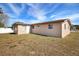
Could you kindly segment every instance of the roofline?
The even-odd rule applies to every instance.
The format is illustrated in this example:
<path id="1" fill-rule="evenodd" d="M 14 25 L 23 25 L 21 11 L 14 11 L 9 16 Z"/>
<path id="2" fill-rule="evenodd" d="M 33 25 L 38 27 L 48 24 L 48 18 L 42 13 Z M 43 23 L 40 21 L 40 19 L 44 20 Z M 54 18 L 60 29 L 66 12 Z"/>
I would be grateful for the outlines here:
<path id="1" fill-rule="evenodd" d="M 70 19 L 59 19 L 60 20 L 56 20 L 47 22 L 38 23 L 32 24 L 16 24 L 16 23 L 12 25 L 21 25 L 26 26 L 29 25 L 27 26 L 36 25 L 43 24 L 54 23 L 61 23 L 65 21 L 66 20 L 68 21 L 71 26 L 71 24 Z"/>
<path id="2" fill-rule="evenodd" d="M 13 24 L 12 27 L 17 25 L 28 26 L 26 25 L 30 26 L 32 24 Z"/>
<path id="3" fill-rule="evenodd" d="M 65 21 L 66 20 L 68 21 L 71 26 L 71 24 L 70 19 L 59 19 L 60 20 L 56 20 L 47 22 L 37 23 L 31 25 L 35 25 L 44 24 L 53 23 L 60 23 Z"/>
<path id="4" fill-rule="evenodd" d="M 29 24 L 13 24 L 16 25 L 24 25 L 22 26 L 31 25 Z"/>

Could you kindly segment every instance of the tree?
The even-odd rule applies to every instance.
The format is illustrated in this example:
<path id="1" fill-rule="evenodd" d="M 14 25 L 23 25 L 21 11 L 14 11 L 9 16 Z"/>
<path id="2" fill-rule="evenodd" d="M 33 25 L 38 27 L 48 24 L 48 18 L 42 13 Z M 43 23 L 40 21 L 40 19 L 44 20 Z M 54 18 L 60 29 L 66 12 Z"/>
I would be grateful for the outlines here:
<path id="1" fill-rule="evenodd" d="M 79 25 L 73 25 L 75 26 L 78 31 L 79 29 Z"/>
<path id="2" fill-rule="evenodd" d="M 7 27 L 8 19 L 9 18 L 8 15 L 6 15 L 3 11 L 1 7 L 0 9 L 0 23 L 5 25 L 3 26 L 6 27 Z"/>
<path id="3" fill-rule="evenodd" d="M 79 25 L 73 25 L 72 24 L 71 29 L 75 30 L 79 30 Z"/>

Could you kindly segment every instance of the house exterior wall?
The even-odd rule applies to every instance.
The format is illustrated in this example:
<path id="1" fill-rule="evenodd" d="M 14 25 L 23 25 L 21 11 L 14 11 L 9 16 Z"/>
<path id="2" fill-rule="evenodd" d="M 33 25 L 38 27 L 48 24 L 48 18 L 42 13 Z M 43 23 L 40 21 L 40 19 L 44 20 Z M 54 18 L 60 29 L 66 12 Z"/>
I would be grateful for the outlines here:
<path id="1" fill-rule="evenodd" d="M 52 36 L 59 37 L 63 38 L 69 34 L 70 34 L 70 25 L 68 21 L 66 20 L 63 22 L 52 23 L 38 24 L 33 24 L 35 25 L 29 26 L 31 25 L 19 25 L 13 26 L 14 28 L 14 32 L 18 34 L 25 34 L 34 33 L 44 35 Z M 52 29 L 49 29 L 48 26 L 49 24 L 52 25 Z M 32 26 L 34 26 L 34 28 L 32 27 Z"/>
<path id="2" fill-rule="evenodd" d="M 12 29 L 14 30 L 14 33 L 18 33 L 18 26 L 16 24 L 15 27 L 14 25 Z"/>
<path id="3" fill-rule="evenodd" d="M 17 34 L 29 34 L 30 32 L 30 26 L 26 25 L 28 26 L 18 25 L 17 29 L 18 27 L 18 31 Z"/>
<path id="4" fill-rule="evenodd" d="M 62 38 L 63 38 L 69 34 L 70 34 L 70 26 L 68 22 L 67 21 L 66 19 L 65 22 L 62 23 L 62 30 L 61 34 Z M 66 29 L 65 27 L 66 24 Z"/>
<path id="5" fill-rule="evenodd" d="M 32 33 L 34 33 L 39 34 L 52 36 L 61 37 L 61 23 L 52 23 L 50 24 L 54 27 L 52 29 L 48 29 L 48 25 L 51 23 L 47 24 L 40 24 L 38 28 L 38 25 L 34 25 L 34 30 L 32 27 Z"/>

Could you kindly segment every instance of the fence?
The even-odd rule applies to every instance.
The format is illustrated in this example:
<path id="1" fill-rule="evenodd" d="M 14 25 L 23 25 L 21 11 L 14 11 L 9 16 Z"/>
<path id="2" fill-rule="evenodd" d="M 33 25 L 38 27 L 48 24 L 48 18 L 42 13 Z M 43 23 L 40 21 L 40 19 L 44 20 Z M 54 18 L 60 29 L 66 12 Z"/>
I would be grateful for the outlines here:
<path id="1" fill-rule="evenodd" d="M 14 31 L 10 28 L 0 28 L 0 34 L 5 33 L 13 33 Z"/>

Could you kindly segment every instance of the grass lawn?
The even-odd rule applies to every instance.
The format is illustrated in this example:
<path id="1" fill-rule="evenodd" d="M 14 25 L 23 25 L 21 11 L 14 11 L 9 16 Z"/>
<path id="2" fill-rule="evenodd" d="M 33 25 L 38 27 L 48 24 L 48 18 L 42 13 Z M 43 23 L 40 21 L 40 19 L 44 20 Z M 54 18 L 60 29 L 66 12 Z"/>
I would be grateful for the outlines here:
<path id="1" fill-rule="evenodd" d="M 33 34 L 23 35 L 9 34 L 0 34 L 0 55 L 9 55 L 10 56 L 11 55 L 24 56 L 28 55 L 26 56 L 31 55 L 29 56 L 33 55 L 38 56 L 36 55 L 40 56 L 41 54 L 41 56 L 45 55 L 50 56 L 59 55 L 57 56 L 62 55 L 69 55 L 69 56 L 71 55 L 75 55 L 79 56 L 79 32 L 74 32 L 72 33 L 66 37 L 62 39 L 60 38 L 50 37 L 38 35 Z"/>

